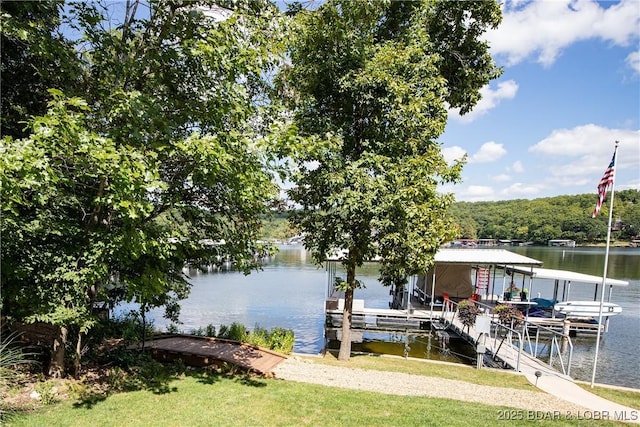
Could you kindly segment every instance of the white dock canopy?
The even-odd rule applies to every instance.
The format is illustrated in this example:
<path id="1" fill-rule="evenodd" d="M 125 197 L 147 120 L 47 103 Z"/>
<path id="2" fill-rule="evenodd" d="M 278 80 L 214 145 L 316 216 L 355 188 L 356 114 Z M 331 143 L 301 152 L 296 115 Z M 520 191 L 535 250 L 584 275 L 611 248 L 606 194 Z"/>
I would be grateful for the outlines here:
<path id="1" fill-rule="evenodd" d="M 436 263 L 480 265 L 507 265 L 530 266 L 541 266 L 543 262 L 503 249 L 439 249 L 435 255 L 434 259 Z"/>
<path id="2" fill-rule="evenodd" d="M 508 268 L 516 273 L 530 276 L 534 278 L 558 280 L 581 283 L 594 284 L 598 285 L 602 283 L 602 276 L 597 276 L 563 270 L 540 268 L 525 269 L 514 266 Z M 622 280 L 607 278 L 605 284 L 609 286 L 628 286 L 629 282 Z"/>
<path id="3" fill-rule="evenodd" d="M 469 298 L 474 292 L 474 287 L 472 281 L 472 270 L 481 266 L 488 268 L 504 267 L 509 266 L 518 266 L 529 271 L 535 266 L 541 266 L 543 262 L 504 249 L 448 248 L 440 248 L 435 254 L 433 267 L 430 271 L 422 273 L 410 280 L 412 288 L 420 293 L 423 301 L 428 297 L 433 305 L 434 297 L 446 294 L 453 298 Z M 342 261 L 348 253 L 346 250 L 339 250 L 327 256 L 328 288 L 327 296 L 332 295 L 335 289 L 336 263 Z M 407 306 L 409 289 L 402 305 Z M 380 261 L 379 257 L 369 261 L 376 262 Z"/>
<path id="4" fill-rule="evenodd" d="M 530 291 L 532 291 L 533 283 L 533 279 L 544 279 L 555 280 L 552 301 L 558 300 L 558 296 L 560 289 L 560 283 L 562 283 L 562 300 L 568 300 L 572 284 L 578 284 L 594 286 L 594 294 L 593 301 L 597 301 L 598 297 L 598 291 L 603 280 L 603 276 L 597 276 L 570 271 L 562 270 L 539 268 L 523 268 L 516 266 L 508 266 L 505 271 L 517 274 L 521 274 L 525 277 L 529 277 L 530 283 Z M 607 301 L 611 301 L 613 286 L 628 286 L 629 282 L 622 280 L 606 278 L 605 287 L 608 286 L 609 290 Z"/>
<path id="5" fill-rule="evenodd" d="M 433 268 L 423 274 L 418 275 L 415 286 L 421 301 L 430 300 L 432 305 L 435 298 L 439 298 L 445 295 L 449 298 L 462 299 L 471 297 L 478 289 L 473 286 L 472 271 L 483 268 L 487 273 L 487 281 L 483 288 L 483 298 L 493 295 L 495 287 L 493 282 L 489 283 L 489 276 L 495 279 L 495 275 L 489 274 L 490 268 L 503 268 L 507 266 L 516 265 L 523 269 L 531 270 L 534 266 L 541 266 L 543 262 L 503 249 L 471 249 L 467 248 L 459 249 L 442 248 L 435 253 Z"/>

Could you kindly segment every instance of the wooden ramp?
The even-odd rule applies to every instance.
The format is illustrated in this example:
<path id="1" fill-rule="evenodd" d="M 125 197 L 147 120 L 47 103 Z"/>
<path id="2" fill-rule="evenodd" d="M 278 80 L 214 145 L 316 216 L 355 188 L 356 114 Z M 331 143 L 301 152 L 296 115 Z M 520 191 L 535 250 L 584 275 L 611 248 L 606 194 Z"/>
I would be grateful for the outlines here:
<path id="1" fill-rule="evenodd" d="M 263 348 L 235 341 L 213 338 L 188 335 L 162 335 L 145 342 L 145 351 L 149 351 L 155 359 L 165 361 L 182 360 L 186 365 L 197 366 L 219 365 L 229 363 L 251 372 L 262 374 L 268 374 L 281 362 L 287 358 L 285 355 Z"/>

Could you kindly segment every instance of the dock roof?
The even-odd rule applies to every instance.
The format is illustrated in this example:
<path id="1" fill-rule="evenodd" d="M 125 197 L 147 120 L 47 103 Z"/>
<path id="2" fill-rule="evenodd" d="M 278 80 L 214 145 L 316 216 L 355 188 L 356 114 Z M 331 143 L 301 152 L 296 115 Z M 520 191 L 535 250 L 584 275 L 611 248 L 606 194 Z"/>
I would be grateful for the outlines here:
<path id="1" fill-rule="evenodd" d="M 597 276 L 570 271 L 564 270 L 549 269 L 543 268 L 522 269 L 514 266 L 514 267 L 510 269 L 517 273 L 526 275 L 534 278 L 560 280 L 579 283 L 596 284 L 602 284 L 602 276 Z M 629 282 L 622 280 L 606 278 L 606 285 L 613 286 L 628 286 Z"/>
<path id="2" fill-rule="evenodd" d="M 541 266 L 543 262 L 503 249 L 440 249 L 435 255 L 435 263 L 442 263 L 471 264 L 492 265 L 508 265 L 531 266 Z"/>
<path id="3" fill-rule="evenodd" d="M 442 248 L 437 251 L 434 258 L 436 263 L 464 264 L 475 265 L 497 265 L 532 266 L 541 266 L 543 262 L 503 249 L 478 249 L 470 248 L 458 249 Z M 343 260 L 348 253 L 345 249 L 340 251 L 336 251 L 327 258 L 327 261 L 334 262 Z M 370 260 L 368 261 L 373 262 L 381 261 L 379 257 Z"/>

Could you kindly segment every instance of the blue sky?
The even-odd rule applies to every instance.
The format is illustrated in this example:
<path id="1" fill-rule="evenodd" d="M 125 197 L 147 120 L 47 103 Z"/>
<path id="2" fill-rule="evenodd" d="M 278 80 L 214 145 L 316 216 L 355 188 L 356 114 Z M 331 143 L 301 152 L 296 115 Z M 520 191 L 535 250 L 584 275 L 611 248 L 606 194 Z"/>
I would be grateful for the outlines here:
<path id="1" fill-rule="evenodd" d="M 503 22 L 499 28 L 486 34 L 494 60 L 505 69 L 503 75 L 482 90 L 483 98 L 471 113 L 461 117 L 452 109 L 446 131 L 440 138 L 446 159 L 452 160 L 466 153 L 469 159 L 463 171 L 463 182 L 442 190 L 455 193 L 457 201 L 474 201 L 524 199 L 590 193 L 596 194 L 596 187 L 612 157 L 615 140 L 619 141 L 615 190 L 640 189 L 640 0 L 598 2 L 591 0 L 546 0 L 533 2 L 521 1 L 503 1 Z"/>

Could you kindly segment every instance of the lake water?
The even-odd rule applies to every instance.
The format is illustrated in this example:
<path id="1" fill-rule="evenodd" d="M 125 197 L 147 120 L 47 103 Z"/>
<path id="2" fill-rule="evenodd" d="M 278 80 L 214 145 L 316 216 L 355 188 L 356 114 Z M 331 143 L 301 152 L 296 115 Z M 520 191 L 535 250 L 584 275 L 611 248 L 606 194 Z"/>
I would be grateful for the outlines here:
<path id="1" fill-rule="evenodd" d="M 265 328 L 282 327 L 294 330 L 296 338 L 294 352 L 316 354 L 322 351 L 327 343 L 324 336 L 324 302 L 327 291 L 327 274 L 324 268 L 313 265 L 309 254 L 301 246 L 282 246 L 278 255 L 265 260 L 263 270 L 247 275 L 230 271 L 218 271 L 207 273 L 190 271 L 193 287 L 190 297 L 182 303 L 180 330 L 188 331 L 211 324 L 218 328 L 222 324 L 241 323 L 250 328 L 258 325 Z M 614 288 L 612 301 L 622 306 L 623 313 L 611 318 L 608 332 L 601 339 L 597 369 L 596 382 L 640 388 L 640 364 L 638 354 L 640 346 L 640 248 L 611 248 L 608 277 L 630 281 L 630 286 Z M 410 348 L 409 356 L 445 360 L 465 360 L 472 356 L 455 346 L 445 349 L 429 336 L 406 336 L 399 334 L 365 334 L 363 343 L 354 345 L 352 350 L 359 350 L 403 354 L 406 343 Z M 510 250 L 544 262 L 544 267 L 574 271 L 601 276 L 604 262 L 604 248 L 571 248 L 517 247 Z M 367 308 L 388 308 L 389 290 L 377 282 L 377 265 L 369 264 L 357 272 L 367 288 L 356 290 L 355 298 L 364 299 Z M 596 338 L 579 336 L 572 339 L 574 351 L 571 376 L 588 382 L 591 378 Z M 572 299 L 593 299 L 594 289 L 592 285 L 585 289 L 573 284 L 571 291 Z M 157 329 L 166 329 L 167 323 L 160 311 L 153 311 L 151 316 Z M 551 296 L 552 283 L 540 284 L 537 279 L 534 293 Z"/>

